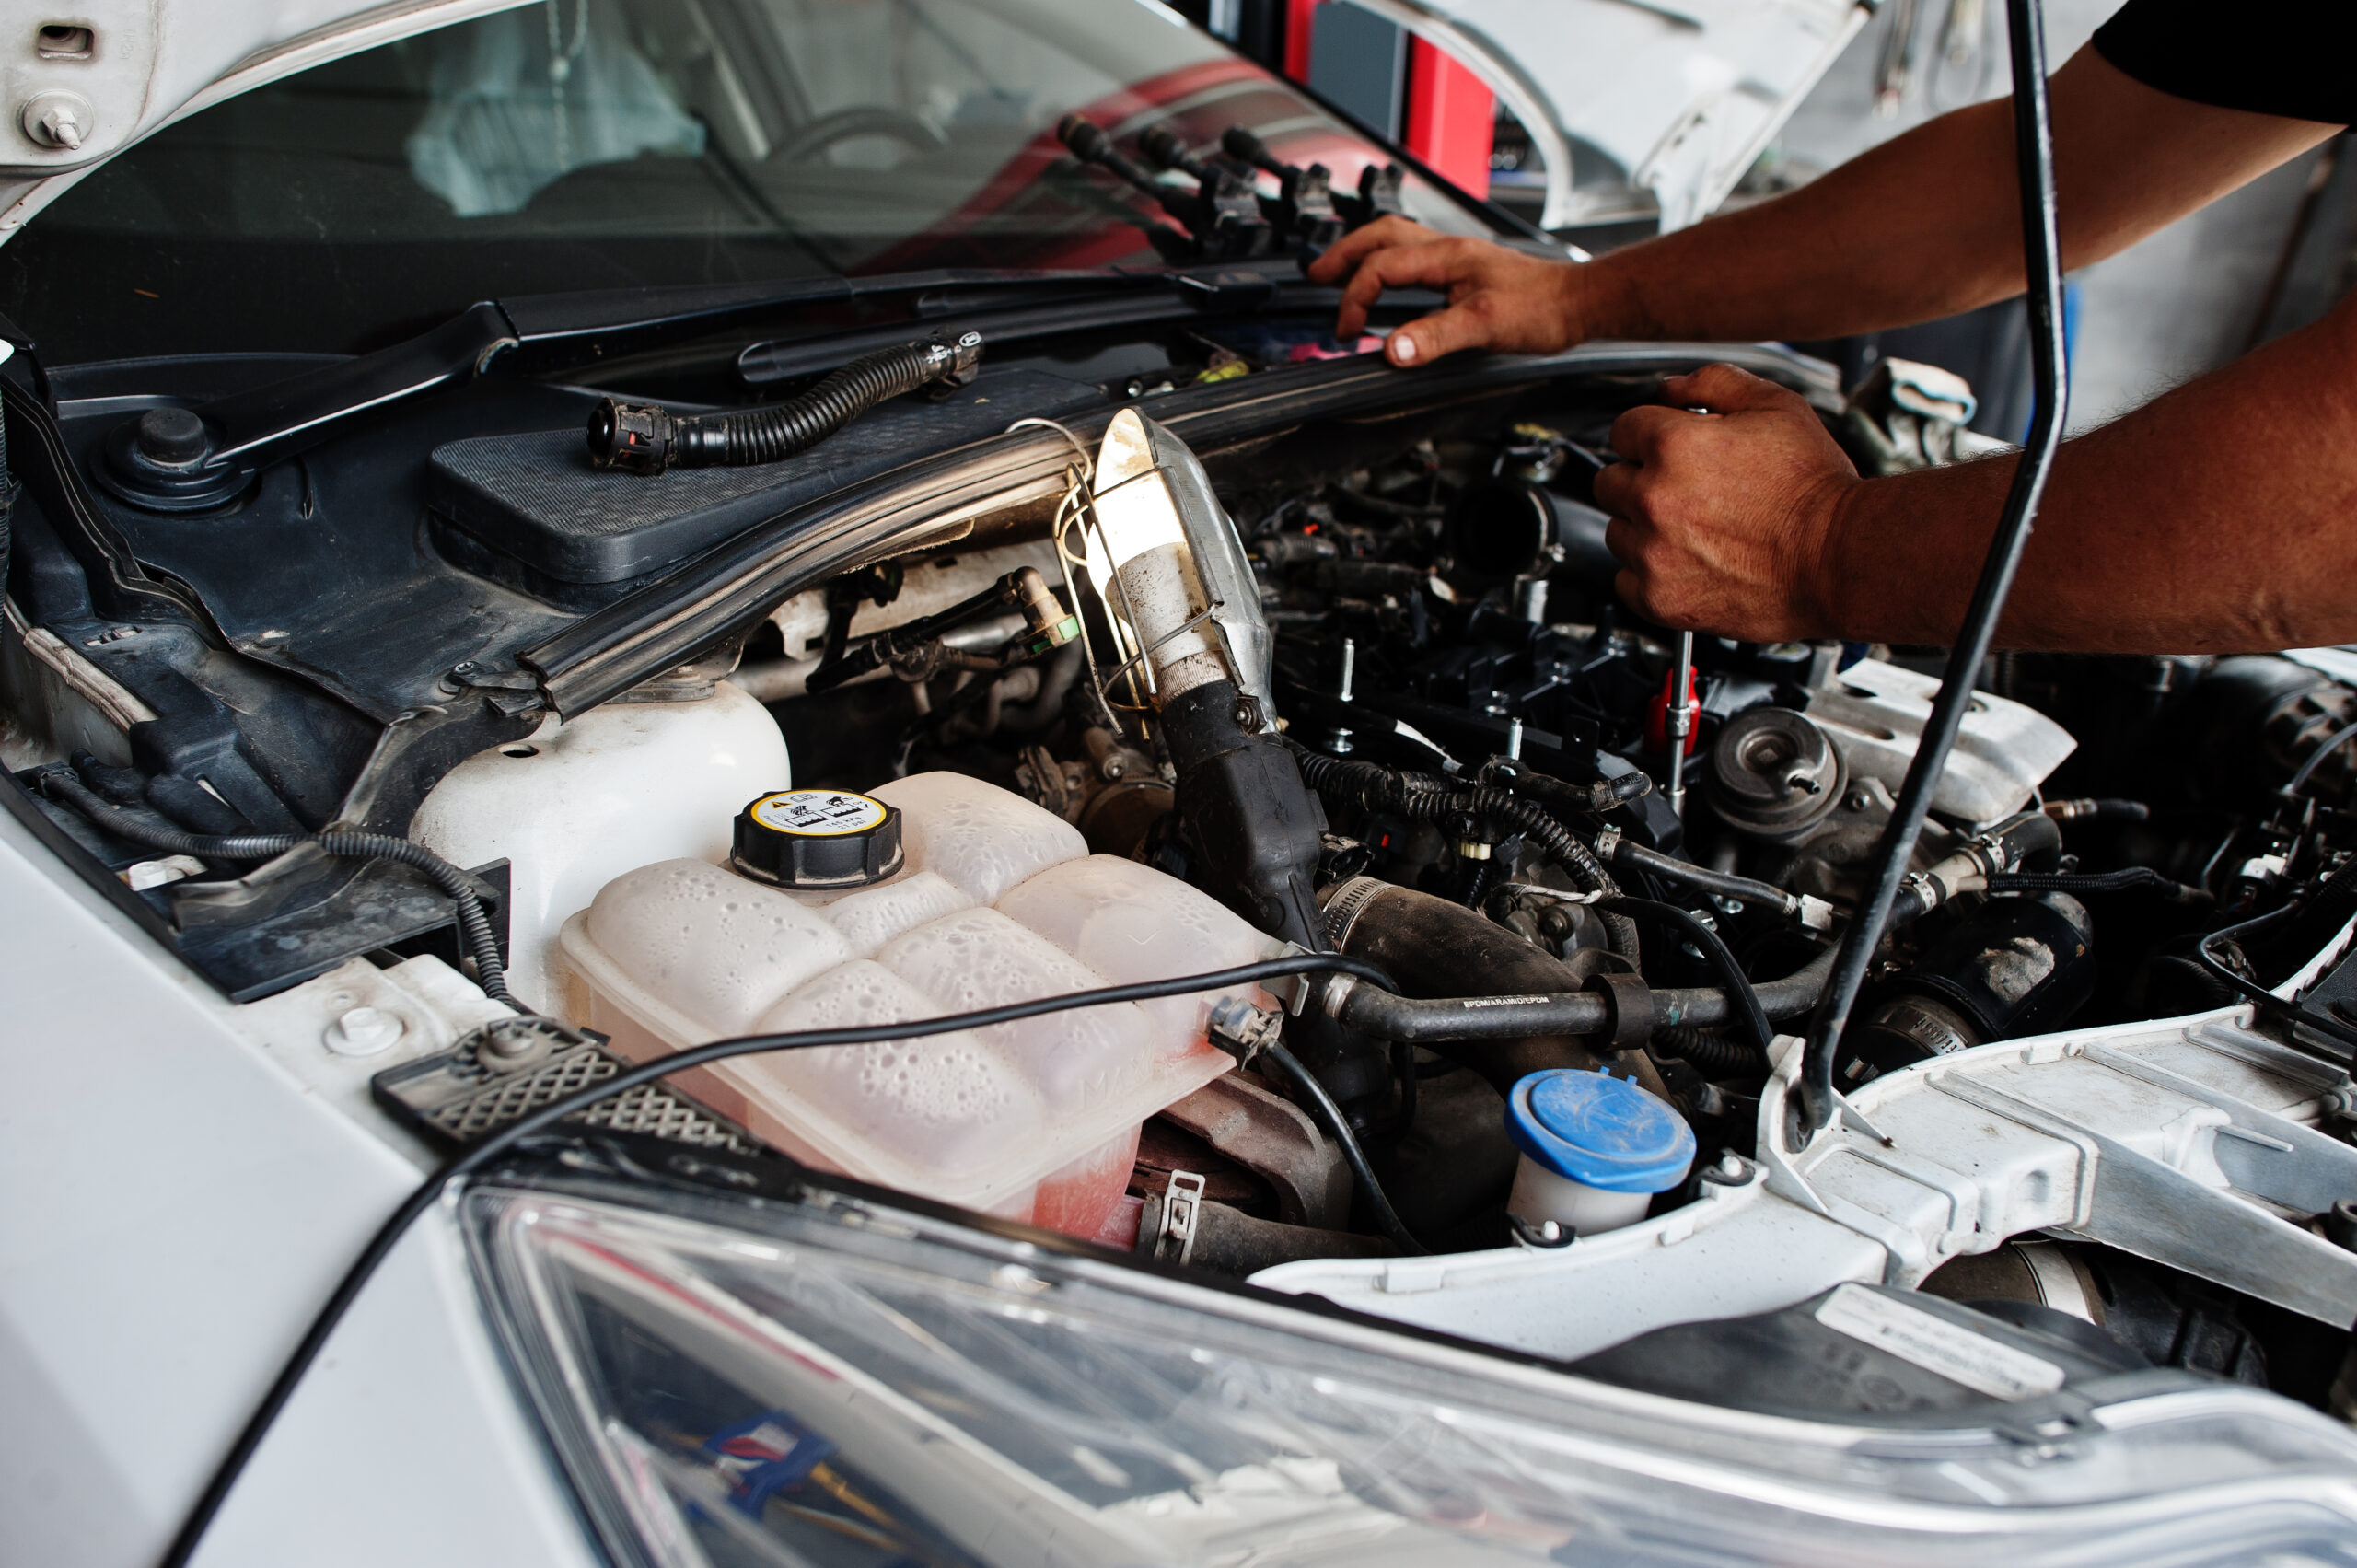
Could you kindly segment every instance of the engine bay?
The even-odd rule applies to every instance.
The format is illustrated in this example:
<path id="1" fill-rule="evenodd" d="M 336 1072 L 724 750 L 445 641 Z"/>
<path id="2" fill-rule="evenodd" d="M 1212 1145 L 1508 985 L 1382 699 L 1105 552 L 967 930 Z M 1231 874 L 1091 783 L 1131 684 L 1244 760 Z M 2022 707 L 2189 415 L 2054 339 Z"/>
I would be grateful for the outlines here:
<path id="1" fill-rule="evenodd" d="M 2157 1360 L 2325 1400 L 2316 1295 L 2236 1283 L 2197 1256 L 1996 1206 L 1962 1241 L 1875 1273 L 1843 1253 L 1731 1290 L 1749 1254 L 1631 1285 L 1587 1281 L 1737 1211 L 1833 1213 L 1779 1128 L 1794 1062 L 1933 707 L 1940 649 L 1681 641 L 1623 607 L 1591 486 L 1619 410 L 1649 398 L 1670 360 L 1585 352 L 1404 396 L 1397 378 L 1246 330 L 988 366 L 945 399 L 898 399 L 790 463 L 659 476 L 592 471 L 552 420 L 590 406 L 574 389 L 471 393 L 265 476 L 220 524 L 250 546 L 339 501 L 391 450 L 424 457 L 384 510 L 412 509 L 415 569 L 363 556 L 327 598 L 235 605 L 235 553 L 78 488 L 119 403 L 44 426 L 59 461 L 20 510 L 8 658 L 13 756 L 51 837 L 90 857 L 166 941 L 273 1030 L 319 1037 L 408 1134 L 447 1146 L 621 1066 L 738 1035 L 891 1022 L 1300 956 L 1316 970 L 1082 1024 L 1086 1013 L 817 1056 L 705 1068 L 616 1100 L 592 1125 L 803 1163 L 1213 1277 L 1269 1284 L 1562 1358 L 1862 1277 L 2107 1326 Z M 2338 955 L 2356 907 L 2341 744 L 2357 696 L 2331 655 L 2150 660 L 1999 654 L 1984 671 L 1835 1074 L 1868 1108 L 1914 1094 L 1932 1065 L 2003 1042 L 2096 1039 L 2259 1001 L 2268 1110 L 2346 1154 Z M 1785 360 L 1864 468 L 1919 460 L 1934 438 Z M 156 837 L 325 830 L 258 870 Z M 1574 1335 L 1542 1326 L 1573 1289 L 1621 1290 L 1623 1311 Z M 337 860 L 339 830 L 422 845 L 459 879 L 386 857 Z M 197 598 L 229 645 L 126 602 Z M 123 545 L 105 592 L 72 536 Z M 309 548 L 255 569 L 264 587 L 318 565 Z M 395 1065 L 361 1048 L 373 1027 L 408 1040 Z M 919 441 L 951 448 L 917 480 L 899 467 Z M 2316 1240 L 2327 1211 L 2275 1215 Z M 416 614 L 369 611 L 391 588 Z"/>

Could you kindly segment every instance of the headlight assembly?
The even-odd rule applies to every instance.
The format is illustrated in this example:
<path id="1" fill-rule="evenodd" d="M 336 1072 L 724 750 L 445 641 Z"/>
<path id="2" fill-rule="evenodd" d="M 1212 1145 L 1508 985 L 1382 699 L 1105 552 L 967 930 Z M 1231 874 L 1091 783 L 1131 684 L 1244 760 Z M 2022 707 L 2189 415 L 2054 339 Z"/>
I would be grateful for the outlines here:
<path id="1" fill-rule="evenodd" d="M 509 1350 L 598 1531 L 617 1562 L 642 1564 L 1376 1564 L 1436 1562 L 1935 1564 L 2357 1563 L 2357 1435 L 2266 1394 L 2222 1385 L 2097 1408 L 2069 1435 L 1882 1429 L 1750 1415 L 1648 1396 L 1254 1296 L 1219 1293 L 840 1196 L 754 1206 L 666 1191 L 660 1213 L 621 1184 L 567 1178 L 562 1188 L 488 1184 L 463 1198 L 470 1247 Z"/>

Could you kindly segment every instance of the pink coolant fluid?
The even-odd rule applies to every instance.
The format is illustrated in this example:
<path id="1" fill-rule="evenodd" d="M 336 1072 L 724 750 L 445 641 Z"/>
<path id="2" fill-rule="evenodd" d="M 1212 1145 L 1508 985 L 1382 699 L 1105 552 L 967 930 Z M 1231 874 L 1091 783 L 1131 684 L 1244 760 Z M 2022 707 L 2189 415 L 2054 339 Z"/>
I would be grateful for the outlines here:
<path id="1" fill-rule="evenodd" d="M 872 795 L 900 811 L 906 864 L 877 884 L 841 893 L 783 890 L 702 860 L 662 861 L 617 877 L 564 925 L 560 940 L 569 1015 L 636 1061 L 727 1036 L 905 1021 L 1082 990 L 1236 967 L 1271 955 L 1272 942 L 1197 889 L 1134 862 L 1088 854 L 1080 835 L 1059 818 L 1004 790 L 962 775 L 935 772 L 892 782 Z M 1117 1228 L 1144 1120 L 1228 1070 L 1229 1060 L 1205 1041 L 1212 993 L 1096 1007 L 931 1039 L 749 1057 L 680 1075 L 681 1086 L 802 1162 L 927 1197 L 1091 1238 Z"/>

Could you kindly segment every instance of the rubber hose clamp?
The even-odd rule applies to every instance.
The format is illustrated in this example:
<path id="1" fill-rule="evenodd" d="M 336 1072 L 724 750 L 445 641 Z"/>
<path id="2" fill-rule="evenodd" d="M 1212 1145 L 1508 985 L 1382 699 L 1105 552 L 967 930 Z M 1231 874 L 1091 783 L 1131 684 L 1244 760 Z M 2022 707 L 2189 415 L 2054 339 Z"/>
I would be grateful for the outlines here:
<path id="1" fill-rule="evenodd" d="M 1651 1039 L 1656 1027 L 1657 1017 L 1652 988 L 1638 975 L 1608 972 L 1596 975 L 1588 989 L 1605 995 L 1608 1008 L 1609 1046 L 1614 1050 L 1642 1049 Z"/>

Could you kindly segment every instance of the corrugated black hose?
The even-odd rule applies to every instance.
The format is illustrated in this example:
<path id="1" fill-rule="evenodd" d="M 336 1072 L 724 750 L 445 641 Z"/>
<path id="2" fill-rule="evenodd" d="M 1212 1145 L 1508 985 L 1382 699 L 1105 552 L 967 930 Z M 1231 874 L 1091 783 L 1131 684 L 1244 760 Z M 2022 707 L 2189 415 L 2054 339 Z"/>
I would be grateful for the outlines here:
<path id="1" fill-rule="evenodd" d="M 678 415 L 656 405 L 638 405 L 606 397 L 593 412 L 587 425 L 587 446 L 595 466 L 652 475 L 675 468 L 772 464 L 809 448 L 870 408 L 939 380 L 960 386 L 973 377 L 981 347 L 981 334 L 968 331 L 954 343 L 923 339 L 860 357 L 833 371 L 811 390 L 781 404 L 728 413 Z"/>
<path id="2" fill-rule="evenodd" d="M 1543 854 L 1555 862 L 1582 892 L 1618 896 L 1621 888 L 1589 847 L 1542 807 L 1503 788 L 1410 772 L 1372 762 L 1334 758 L 1288 741 L 1310 788 L 1368 811 L 1389 811 L 1411 819 L 1438 823 L 1457 816 L 1475 816 L 1519 831 Z M 1636 926 L 1625 914 L 1602 913 L 1611 949 L 1636 964 L 1642 956 Z"/>
<path id="3" fill-rule="evenodd" d="M 1651 1042 L 1652 1053 L 1658 1058 L 1673 1058 L 1686 1062 L 1707 1082 L 1762 1078 L 1770 1069 L 1769 1059 L 1749 1042 L 1718 1031 L 1689 1027 L 1657 1030 Z"/>
<path id="4" fill-rule="evenodd" d="M 509 994 L 504 977 L 504 964 L 490 920 L 463 872 L 419 843 L 388 835 L 330 830 L 311 838 L 326 854 L 340 857 L 394 861 L 424 872 L 453 902 L 464 944 L 477 969 L 477 981 L 484 994 L 520 1012 L 528 1011 Z M 201 835 L 157 825 L 134 817 L 106 801 L 62 767 L 39 774 L 41 792 L 65 802 L 104 831 L 159 852 L 230 862 L 267 860 L 289 852 L 307 840 L 292 834 Z"/>
<path id="5" fill-rule="evenodd" d="M 2045 891 L 2082 894 L 2148 889 L 2160 893 L 2170 901 L 2180 903 L 2211 902 L 2212 895 L 2202 889 L 2176 882 L 2153 867 L 2136 866 L 2102 873 L 1998 873 L 1986 877 L 1987 890 L 1992 894 Z"/>

